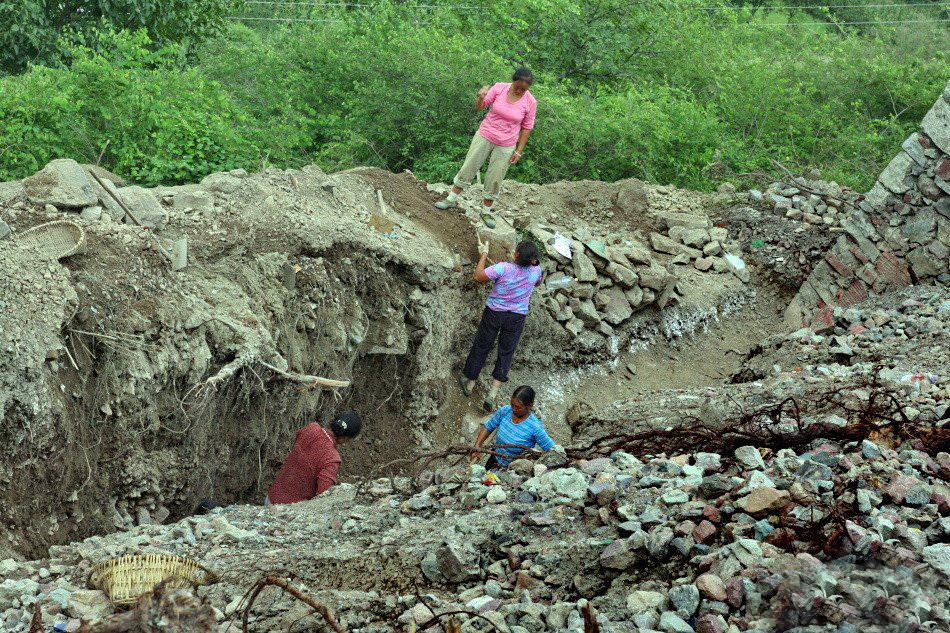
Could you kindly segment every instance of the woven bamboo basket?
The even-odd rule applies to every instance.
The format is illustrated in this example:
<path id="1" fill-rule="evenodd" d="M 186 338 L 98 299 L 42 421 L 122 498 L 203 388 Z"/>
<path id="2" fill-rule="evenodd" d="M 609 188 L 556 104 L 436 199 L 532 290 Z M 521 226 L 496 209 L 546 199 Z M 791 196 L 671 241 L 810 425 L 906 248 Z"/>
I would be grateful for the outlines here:
<path id="1" fill-rule="evenodd" d="M 216 575 L 193 560 L 178 556 L 163 554 L 145 554 L 143 555 L 129 555 L 112 559 L 96 565 L 89 576 L 89 585 L 104 592 L 115 605 L 122 606 L 130 606 L 135 604 L 140 596 L 151 591 L 156 585 L 163 583 L 166 588 L 185 588 L 213 583 L 217 581 Z"/>
<path id="2" fill-rule="evenodd" d="M 85 233 L 82 227 L 75 223 L 68 220 L 57 220 L 29 228 L 16 236 L 17 244 L 24 248 L 38 250 L 42 259 L 61 259 L 81 252 L 85 246 Z"/>

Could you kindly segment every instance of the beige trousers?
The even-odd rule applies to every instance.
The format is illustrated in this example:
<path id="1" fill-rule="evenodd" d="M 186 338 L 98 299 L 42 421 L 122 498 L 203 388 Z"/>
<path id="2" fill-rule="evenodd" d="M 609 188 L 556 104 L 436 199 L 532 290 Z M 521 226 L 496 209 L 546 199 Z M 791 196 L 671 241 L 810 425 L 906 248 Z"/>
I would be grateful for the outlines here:
<path id="1" fill-rule="evenodd" d="M 509 161 L 515 150 L 515 146 L 505 147 L 495 145 L 476 132 L 473 138 L 463 164 L 453 181 L 454 185 L 463 189 L 470 185 L 487 158 L 489 162 L 484 184 L 484 198 L 494 201 L 500 192 L 502 182 L 509 166 Z"/>

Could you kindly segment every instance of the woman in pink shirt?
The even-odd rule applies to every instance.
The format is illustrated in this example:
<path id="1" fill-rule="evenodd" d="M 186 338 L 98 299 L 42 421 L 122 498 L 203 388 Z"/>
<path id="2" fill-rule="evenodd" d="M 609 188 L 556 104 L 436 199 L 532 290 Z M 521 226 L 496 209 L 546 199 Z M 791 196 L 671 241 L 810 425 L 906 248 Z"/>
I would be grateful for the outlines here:
<path id="1" fill-rule="evenodd" d="M 489 211 L 500 191 L 502 181 L 509 166 L 519 161 L 531 131 L 534 126 L 537 102 L 529 90 L 533 82 L 533 75 L 527 68 L 520 68 L 514 72 L 511 83 L 497 83 L 490 87 L 484 85 L 477 94 L 476 109 L 490 108 L 472 141 L 462 167 L 454 178 L 452 190 L 446 199 L 437 202 L 435 206 L 440 209 L 450 209 L 458 206 L 459 195 L 464 187 L 470 185 L 487 158 L 489 163 L 484 182 L 483 218 L 489 226 L 493 224 Z"/>

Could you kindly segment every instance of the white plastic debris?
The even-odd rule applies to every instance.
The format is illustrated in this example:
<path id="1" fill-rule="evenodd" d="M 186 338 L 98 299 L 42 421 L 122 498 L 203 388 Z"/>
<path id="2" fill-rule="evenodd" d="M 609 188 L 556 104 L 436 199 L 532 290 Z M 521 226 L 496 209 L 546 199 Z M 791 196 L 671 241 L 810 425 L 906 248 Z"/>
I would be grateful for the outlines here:
<path id="1" fill-rule="evenodd" d="M 746 265 L 742 258 L 732 254 L 725 254 L 725 258 L 732 267 L 736 270 L 741 270 L 745 269 Z"/>
<path id="2" fill-rule="evenodd" d="M 555 233 L 553 248 L 560 254 L 568 259 L 572 259 L 571 240 L 559 233 Z"/>

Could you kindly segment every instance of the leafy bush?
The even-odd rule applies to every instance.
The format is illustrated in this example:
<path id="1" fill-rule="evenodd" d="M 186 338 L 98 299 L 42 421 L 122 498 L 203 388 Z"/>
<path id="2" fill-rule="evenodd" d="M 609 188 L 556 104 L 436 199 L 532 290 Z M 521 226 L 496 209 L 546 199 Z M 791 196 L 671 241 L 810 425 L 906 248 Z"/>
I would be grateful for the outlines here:
<path id="1" fill-rule="evenodd" d="M 872 12 L 837 14 L 739 7 L 713 12 L 696 12 L 693 0 L 633 3 L 617 0 L 523 0 L 515 4 L 484 0 L 472 10 L 454 9 L 450 0 L 433 0 L 419 5 L 381 0 L 372 6 L 254 5 L 258 17 L 320 20 L 312 23 L 253 22 L 254 28 L 233 23 L 225 36 L 209 39 L 192 59 L 183 45 L 161 46 L 142 34 L 97 34 L 90 45 L 68 49 L 69 69 L 32 68 L 22 75 L 0 80 L 0 177 L 24 176 L 57 154 L 96 160 L 127 176 L 146 183 L 191 181 L 212 170 L 239 166 L 254 170 L 268 164 L 291 167 L 313 162 L 334 170 L 365 164 L 411 170 L 424 179 L 448 181 L 458 168 L 479 121 L 472 104 L 479 86 L 507 80 L 514 65 L 527 64 L 540 80 L 533 90 L 539 101 L 537 125 L 521 163 L 510 172 L 512 177 L 540 182 L 576 178 L 618 179 L 631 176 L 698 188 L 713 188 L 723 176 L 774 172 L 772 158 L 794 168 L 817 166 L 829 177 L 862 190 L 868 187 L 946 84 L 950 29 L 937 23 L 890 27 L 786 26 L 786 22 L 882 17 Z M 912 10 L 931 18 L 934 11 L 923 5 Z"/>
<path id="2" fill-rule="evenodd" d="M 257 148 L 242 138 L 239 130 L 243 115 L 224 90 L 196 68 L 178 70 L 172 65 L 173 51 L 150 52 L 148 36 L 141 32 L 108 36 L 111 42 L 108 55 L 83 48 L 72 49 L 74 60 L 69 70 L 35 67 L 20 76 L 0 79 L 0 178 L 20 177 L 33 172 L 52 158 L 67 156 L 89 162 L 100 161 L 134 181 L 147 184 L 195 180 L 212 171 L 252 162 L 258 154 Z"/>
<path id="3" fill-rule="evenodd" d="M 44 0 L 0 0 L 0 71 L 14 72 L 23 70 L 30 63 L 54 64 L 68 56 L 71 45 L 92 44 L 100 30 L 133 29 L 144 29 L 156 45 L 180 43 L 187 47 L 219 32 L 226 12 L 236 9 L 237 1 L 225 0 L 69 0 L 54 2 Z"/>

